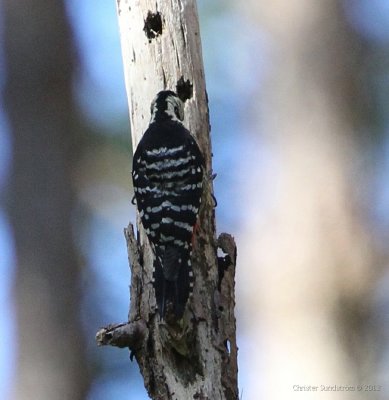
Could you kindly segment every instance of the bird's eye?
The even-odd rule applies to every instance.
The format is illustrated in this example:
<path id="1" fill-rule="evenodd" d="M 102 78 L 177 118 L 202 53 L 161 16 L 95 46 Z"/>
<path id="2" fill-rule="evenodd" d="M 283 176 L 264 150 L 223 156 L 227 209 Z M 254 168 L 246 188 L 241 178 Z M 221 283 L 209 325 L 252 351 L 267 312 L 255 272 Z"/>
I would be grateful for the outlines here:
<path id="1" fill-rule="evenodd" d="M 174 111 L 177 117 L 179 117 L 179 110 L 177 106 L 175 106 Z"/>

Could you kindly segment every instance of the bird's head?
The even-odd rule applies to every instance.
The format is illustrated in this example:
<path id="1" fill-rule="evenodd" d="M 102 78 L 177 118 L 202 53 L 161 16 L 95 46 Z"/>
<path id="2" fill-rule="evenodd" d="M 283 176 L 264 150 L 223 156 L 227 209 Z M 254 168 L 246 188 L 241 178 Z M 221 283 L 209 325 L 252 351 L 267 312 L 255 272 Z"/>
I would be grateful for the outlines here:
<path id="1" fill-rule="evenodd" d="M 164 91 L 160 91 L 153 100 L 151 104 L 151 123 L 156 121 L 165 120 L 170 120 L 179 122 L 184 120 L 184 104 L 177 95 L 177 94 L 169 90 Z"/>

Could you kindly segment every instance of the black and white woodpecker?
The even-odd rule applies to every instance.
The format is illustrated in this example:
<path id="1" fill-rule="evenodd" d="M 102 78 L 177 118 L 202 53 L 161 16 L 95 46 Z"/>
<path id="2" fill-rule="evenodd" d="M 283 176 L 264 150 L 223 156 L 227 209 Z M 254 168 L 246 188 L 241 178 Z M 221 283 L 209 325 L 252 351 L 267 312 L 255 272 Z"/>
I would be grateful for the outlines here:
<path id="1" fill-rule="evenodd" d="M 167 308 L 171 309 L 177 318 L 182 318 L 186 304 L 193 287 L 193 275 L 191 263 L 192 242 L 199 211 L 203 189 L 204 159 L 194 138 L 182 123 L 184 116 L 184 104 L 173 91 L 160 91 L 151 104 L 151 118 L 149 126 L 139 143 L 134 154 L 132 176 L 136 202 L 141 221 L 155 255 L 154 270 L 154 285 L 159 314 L 163 319 Z"/>

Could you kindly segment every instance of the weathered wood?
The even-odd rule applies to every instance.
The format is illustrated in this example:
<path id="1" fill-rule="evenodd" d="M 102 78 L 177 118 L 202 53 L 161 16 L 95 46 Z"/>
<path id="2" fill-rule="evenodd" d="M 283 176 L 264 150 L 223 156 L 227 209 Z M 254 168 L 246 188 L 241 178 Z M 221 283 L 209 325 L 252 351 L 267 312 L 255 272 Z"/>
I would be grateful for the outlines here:
<path id="1" fill-rule="evenodd" d="M 131 223 L 125 231 L 131 268 L 131 298 L 128 324 L 107 327 L 99 332 L 99 344 L 123 345 L 129 336 L 133 341 L 136 332 L 136 349 L 131 343 L 127 342 L 137 360 L 149 395 L 154 399 L 191 399 L 234 400 L 238 398 L 237 379 L 237 353 L 234 310 L 234 285 L 236 249 L 232 236 L 227 235 L 220 237 L 220 244 L 227 256 L 218 259 L 212 181 L 210 177 L 206 181 L 200 213 L 200 227 L 196 235 L 192 260 L 195 280 L 193 295 L 189 301 L 183 318 L 179 323 L 171 321 L 160 321 L 156 308 L 152 277 L 153 255 L 141 225 L 136 239 Z M 129 103 L 133 147 L 135 148 L 148 125 L 150 117 L 150 103 L 159 90 L 168 89 L 176 91 L 185 103 L 185 124 L 195 137 L 205 157 L 208 176 L 211 177 L 211 154 L 209 118 L 196 5 L 195 1 L 137 1 L 117 0 L 117 8 L 119 19 L 126 85 Z"/>
<path id="2" fill-rule="evenodd" d="M 185 100 L 185 123 L 187 127 L 195 136 L 206 157 L 207 167 L 211 166 L 208 110 L 198 20 L 197 9 L 195 1 L 185 1 L 175 0 L 170 2 L 149 0 L 131 2 L 127 0 L 117 0 L 117 5 L 119 20 L 126 87 L 128 96 L 133 146 L 135 148 L 148 125 L 150 114 L 150 103 L 158 91 L 167 88 L 178 91 Z M 161 19 L 161 25 L 149 22 Z"/>
<path id="3" fill-rule="evenodd" d="M 196 280 L 193 298 L 180 324 L 171 324 L 160 321 L 157 315 L 153 289 L 150 279 L 152 257 L 145 261 L 151 255 L 146 253 L 148 246 L 138 246 L 131 223 L 125 231 L 131 268 L 131 304 L 128 324 L 119 324 L 99 330 L 97 339 L 100 345 L 108 344 L 120 347 L 128 346 L 138 361 L 148 392 L 153 399 L 217 399 L 234 400 L 238 398 L 237 379 L 237 358 L 236 331 L 234 312 L 235 301 L 234 297 L 236 248 L 233 238 L 227 234 L 221 234 L 218 240 L 218 246 L 227 254 L 223 257 L 219 257 L 216 265 L 212 265 L 199 247 L 194 266 Z M 212 279 L 213 275 L 204 275 L 204 271 L 198 268 L 205 264 L 216 271 L 216 280 Z M 143 268 L 140 266 L 145 255 Z"/>

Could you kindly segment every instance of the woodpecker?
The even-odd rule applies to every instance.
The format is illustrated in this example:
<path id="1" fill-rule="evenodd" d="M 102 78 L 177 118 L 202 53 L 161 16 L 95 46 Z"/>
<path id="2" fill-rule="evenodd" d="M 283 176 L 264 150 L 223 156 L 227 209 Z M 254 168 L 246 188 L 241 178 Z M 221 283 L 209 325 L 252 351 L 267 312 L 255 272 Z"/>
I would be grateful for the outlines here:
<path id="1" fill-rule="evenodd" d="M 186 304 L 193 287 L 193 274 L 191 264 L 192 242 L 202 196 L 205 165 L 203 156 L 194 138 L 182 122 L 184 118 L 184 104 L 174 92 L 168 90 L 159 92 L 151 103 L 151 121 L 138 145 L 134 154 L 132 176 L 136 203 L 143 226 L 154 253 L 154 286 L 159 315 L 163 319 L 169 304 L 176 318 L 182 318 Z"/>

